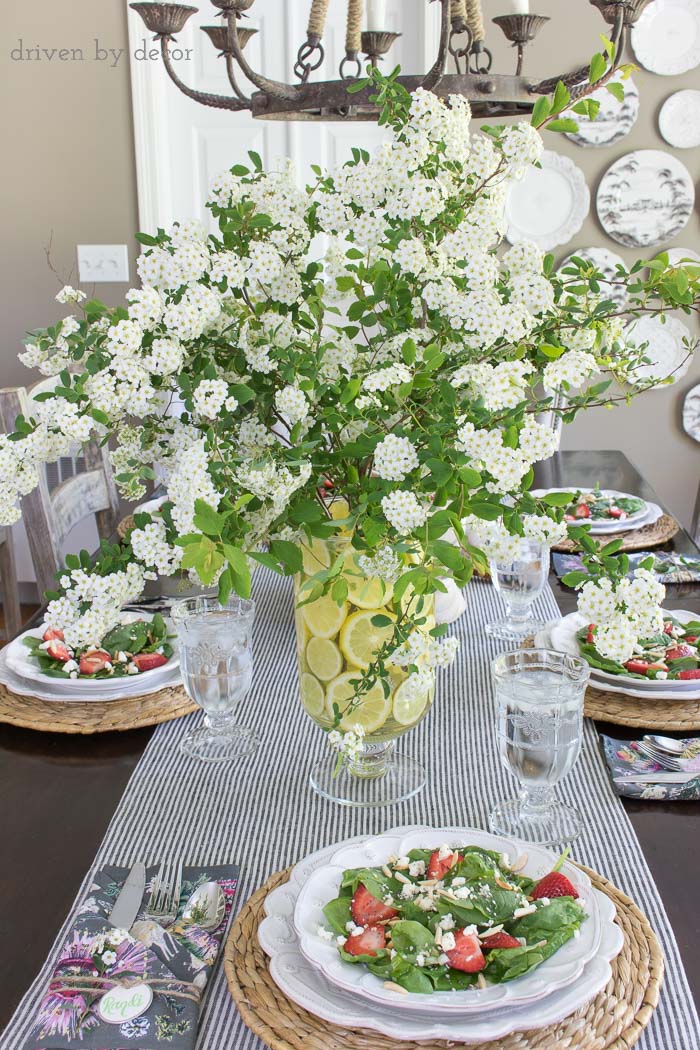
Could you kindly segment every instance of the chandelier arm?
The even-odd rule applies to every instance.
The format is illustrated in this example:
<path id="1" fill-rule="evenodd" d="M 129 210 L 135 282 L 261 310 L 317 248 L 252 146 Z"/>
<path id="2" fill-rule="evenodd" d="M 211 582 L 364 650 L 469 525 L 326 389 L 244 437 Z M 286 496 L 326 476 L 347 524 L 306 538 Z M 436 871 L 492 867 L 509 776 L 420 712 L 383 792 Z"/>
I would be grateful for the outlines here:
<path id="1" fill-rule="evenodd" d="M 445 72 L 446 63 L 448 51 L 450 31 L 450 16 L 451 0 L 441 0 L 442 8 L 442 15 L 440 41 L 437 58 L 433 66 L 422 80 L 420 86 L 426 90 L 433 90 L 440 82 Z"/>
<path id="2" fill-rule="evenodd" d="M 230 53 L 226 53 L 225 56 L 227 73 L 229 81 L 234 91 L 238 98 L 247 103 L 250 103 L 250 99 L 245 95 L 237 83 L 233 58 Z"/>
<path id="3" fill-rule="evenodd" d="M 245 77 L 261 91 L 276 98 L 291 101 L 297 100 L 299 90 L 293 85 L 271 80 L 255 72 L 248 62 L 243 53 L 238 36 L 235 12 L 228 12 L 228 18 L 229 34 L 233 55 Z"/>
<path id="4" fill-rule="evenodd" d="M 610 68 L 594 85 L 580 84 L 571 91 L 572 101 L 577 101 L 603 86 L 613 78 L 619 67 L 619 62 L 624 45 L 624 28 L 625 10 L 622 4 L 616 13 L 615 23 L 611 37 L 615 49 L 615 59 Z M 588 74 L 586 71 L 586 79 Z"/>
<path id="5" fill-rule="evenodd" d="M 175 71 L 171 61 L 168 49 L 169 38 L 161 35 L 160 39 L 162 59 L 166 70 L 171 79 L 182 93 L 200 103 L 215 108 L 237 111 L 248 110 L 252 107 L 250 101 L 246 99 L 234 98 L 196 90 L 190 87 L 181 80 Z"/>

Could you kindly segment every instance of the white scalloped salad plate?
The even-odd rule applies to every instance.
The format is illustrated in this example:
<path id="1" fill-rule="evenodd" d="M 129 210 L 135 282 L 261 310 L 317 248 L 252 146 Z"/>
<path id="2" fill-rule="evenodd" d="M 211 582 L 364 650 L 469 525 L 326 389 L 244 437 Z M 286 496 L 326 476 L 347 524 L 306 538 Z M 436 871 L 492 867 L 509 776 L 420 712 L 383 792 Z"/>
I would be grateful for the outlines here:
<path id="1" fill-rule="evenodd" d="M 402 856 L 413 848 L 437 848 L 441 845 L 473 845 L 503 853 L 512 865 L 525 848 L 528 854 L 524 872 L 535 878 L 551 871 L 557 859 L 554 853 L 532 844 L 520 847 L 502 838 L 471 828 L 441 828 L 414 832 L 397 841 L 396 836 L 381 836 L 339 850 L 330 861 L 312 874 L 300 891 L 294 914 L 294 926 L 298 935 L 301 954 L 332 984 L 359 998 L 403 1012 L 474 1013 L 521 1006 L 545 997 L 576 980 L 586 964 L 597 953 L 601 936 L 601 922 L 596 898 L 589 880 L 578 868 L 566 863 L 562 869 L 576 887 L 588 915 L 581 928 L 580 936 L 569 941 L 539 967 L 524 976 L 502 984 L 429 995 L 413 993 L 403 994 L 386 987 L 385 982 L 361 965 L 344 962 L 336 946 L 323 938 L 320 931 L 327 926 L 323 913 L 323 906 L 337 896 L 343 873 L 347 868 L 382 865 L 391 855 Z"/>

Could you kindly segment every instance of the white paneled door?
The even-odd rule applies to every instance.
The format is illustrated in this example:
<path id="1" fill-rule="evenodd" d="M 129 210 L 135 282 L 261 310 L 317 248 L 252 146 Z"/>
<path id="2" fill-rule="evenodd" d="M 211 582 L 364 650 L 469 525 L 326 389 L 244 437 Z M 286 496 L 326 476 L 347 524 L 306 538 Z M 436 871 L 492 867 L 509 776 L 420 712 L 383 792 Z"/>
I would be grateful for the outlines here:
<path id="1" fill-rule="evenodd" d="M 371 149 L 381 141 L 382 131 L 367 122 L 279 122 L 255 120 L 247 113 L 233 113 L 205 107 L 183 95 L 169 79 L 160 59 L 148 57 L 156 46 L 138 14 L 128 10 L 140 222 L 143 232 L 169 225 L 176 218 L 196 217 L 208 222 L 205 200 L 213 177 L 235 164 L 246 161 L 249 149 L 259 152 L 266 166 L 273 166 L 279 158 L 292 157 L 302 182 L 307 180 L 310 163 L 331 167 L 343 162 L 357 145 Z M 247 25 L 258 29 L 245 51 L 252 67 L 270 78 L 293 80 L 292 66 L 301 43 L 305 40 L 309 0 L 255 0 Z M 423 0 L 388 0 L 386 28 L 403 32 L 384 65 L 388 71 L 399 63 L 405 73 L 422 72 L 432 64 L 437 46 L 440 5 Z M 188 21 L 171 54 L 182 81 L 197 89 L 227 95 L 231 94 L 224 63 L 200 27 L 219 23 L 218 11 L 208 2 Z M 344 52 L 346 0 L 331 0 L 324 43 L 326 54 L 324 64 L 312 77 L 336 80 Z"/>

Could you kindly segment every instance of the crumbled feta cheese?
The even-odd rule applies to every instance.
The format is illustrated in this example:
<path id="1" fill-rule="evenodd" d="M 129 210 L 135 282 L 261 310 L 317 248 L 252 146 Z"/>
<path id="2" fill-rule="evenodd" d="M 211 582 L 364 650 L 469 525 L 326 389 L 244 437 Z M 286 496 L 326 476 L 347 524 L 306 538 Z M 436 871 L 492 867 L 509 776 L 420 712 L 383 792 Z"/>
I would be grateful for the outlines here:
<path id="1" fill-rule="evenodd" d="M 383 898 L 383 902 L 388 906 L 392 906 L 394 902 L 393 896 L 390 894 L 386 894 Z"/>
<path id="2" fill-rule="evenodd" d="M 438 963 L 441 965 L 445 965 L 449 963 L 449 958 L 445 953 L 441 953 L 439 957 L 438 958 Z"/>
<path id="3" fill-rule="evenodd" d="M 454 887 L 463 886 L 467 882 L 465 877 L 458 876 L 454 878 L 453 877 L 451 885 Z"/>
<path id="4" fill-rule="evenodd" d="M 541 897 L 543 898 L 539 898 L 539 902 L 540 906 L 544 907 L 549 905 L 551 902 L 549 898 L 547 897 Z"/>
<path id="5" fill-rule="evenodd" d="M 396 950 L 392 948 L 390 952 L 390 958 L 393 959 L 395 958 L 397 954 Z"/>
<path id="6" fill-rule="evenodd" d="M 429 896 L 422 896 L 417 899 L 416 903 L 420 909 L 426 912 L 436 909 L 433 899 Z"/>
<path id="7" fill-rule="evenodd" d="M 657 671 L 655 677 L 656 680 L 666 680 L 668 677 L 668 672 L 664 671 Z"/>
<path id="8" fill-rule="evenodd" d="M 452 932 L 446 931 L 442 933 L 440 944 L 444 952 L 448 952 L 454 948 L 456 944 L 455 936 Z"/>
<path id="9" fill-rule="evenodd" d="M 439 929 L 445 930 L 449 930 L 454 929 L 455 925 L 454 919 L 451 913 L 447 913 L 440 919 L 437 925 Z"/>
<path id="10" fill-rule="evenodd" d="M 471 898 L 471 889 L 466 886 L 460 886 L 459 888 L 455 889 L 454 894 L 456 898 L 464 900 Z"/>
<path id="11" fill-rule="evenodd" d="M 121 663 L 126 663 L 128 658 L 125 652 L 119 650 L 115 657 L 115 661 Z"/>
<path id="12" fill-rule="evenodd" d="M 331 931 L 322 926 L 319 926 L 317 931 L 319 936 L 323 941 L 330 942 L 333 940 L 333 935 Z"/>
<path id="13" fill-rule="evenodd" d="M 517 919 L 533 913 L 538 910 L 535 904 L 531 904 L 526 907 L 522 907 L 517 909 L 513 912 L 513 918 Z"/>
<path id="14" fill-rule="evenodd" d="M 351 919 L 346 925 L 346 930 L 350 936 L 354 936 L 358 935 L 362 933 L 364 929 L 362 926 L 356 925 Z"/>
<path id="15" fill-rule="evenodd" d="M 412 883 L 407 881 L 403 886 L 399 897 L 404 900 L 409 900 L 419 894 L 420 890 L 418 886 Z"/>
<path id="16" fill-rule="evenodd" d="M 339 947 L 343 947 L 346 943 L 347 942 L 347 938 L 339 934 L 336 938 L 336 943 Z"/>
<path id="17" fill-rule="evenodd" d="M 486 899 L 494 897 L 493 896 L 491 888 L 486 882 L 479 887 L 478 892 L 480 896 Z"/>
<path id="18" fill-rule="evenodd" d="M 419 860 L 410 863 L 408 869 L 410 876 L 415 878 L 424 875 L 426 870 L 425 861 Z"/>
<path id="19" fill-rule="evenodd" d="M 403 856 L 398 858 L 395 863 L 395 868 L 399 870 L 404 870 L 408 869 L 411 862 L 408 856 Z"/>
<path id="20" fill-rule="evenodd" d="M 469 936 L 477 933 L 477 926 L 472 924 L 464 928 L 462 932 L 465 936 Z"/>
<path id="21" fill-rule="evenodd" d="M 129 674 L 138 674 L 139 672 L 139 668 L 134 664 L 132 663 L 128 665 L 127 672 Z"/>
<path id="22" fill-rule="evenodd" d="M 79 666 L 78 662 L 73 659 L 70 659 L 63 664 L 63 671 L 68 673 L 75 670 L 78 670 Z"/>
<path id="23" fill-rule="evenodd" d="M 448 844 L 444 844 L 439 848 L 438 855 L 439 859 L 443 860 L 452 855 L 453 850 Z"/>
<path id="24" fill-rule="evenodd" d="M 72 679 L 77 679 L 78 677 L 78 671 L 74 670 L 70 672 L 69 677 Z"/>
<path id="25" fill-rule="evenodd" d="M 416 965 L 422 968 L 425 964 L 425 956 L 421 953 L 416 954 Z"/>

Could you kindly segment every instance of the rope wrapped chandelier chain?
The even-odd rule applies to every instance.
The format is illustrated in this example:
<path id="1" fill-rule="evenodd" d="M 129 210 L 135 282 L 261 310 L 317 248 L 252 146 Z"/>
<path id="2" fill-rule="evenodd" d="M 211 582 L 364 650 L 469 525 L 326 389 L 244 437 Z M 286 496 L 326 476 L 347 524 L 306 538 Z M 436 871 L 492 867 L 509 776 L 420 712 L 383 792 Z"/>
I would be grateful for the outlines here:
<path id="1" fill-rule="evenodd" d="M 294 66 L 296 84 L 269 79 L 252 68 L 243 51 L 257 29 L 242 24 L 256 0 L 211 0 L 221 19 L 218 24 L 200 27 L 224 60 L 232 94 L 227 96 L 196 90 L 181 80 L 171 60 L 170 46 L 197 8 L 176 3 L 138 2 L 130 4 L 159 42 L 164 65 L 170 77 L 183 93 L 202 104 L 232 111 L 250 111 L 254 118 L 278 120 L 376 120 L 378 109 L 370 102 L 371 86 L 350 94 L 348 86 L 361 77 L 367 64 L 378 65 L 402 33 L 383 26 L 385 3 L 378 0 L 358 0 L 346 0 L 345 52 L 335 80 L 313 80 L 311 75 L 322 66 L 325 56 L 323 42 L 330 0 L 311 0 L 306 38 L 299 49 Z M 425 0 L 441 6 L 439 43 L 432 67 L 424 74 L 397 78 L 411 92 L 420 86 L 444 97 L 454 94 L 468 98 L 475 116 L 486 117 L 529 114 L 540 95 L 549 94 L 561 79 L 575 97 L 586 88 L 588 65 L 544 79 L 524 76 L 525 50 L 550 19 L 527 11 L 528 3 L 522 5 L 527 13 L 507 13 L 492 19 L 516 51 L 515 70 L 512 74 L 492 72 L 493 57 L 486 43 L 486 29 L 480 0 Z M 622 56 L 627 35 L 650 0 L 589 0 L 600 12 L 618 56 Z M 241 76 L 257 89 L 248 96 L 239 81 Z"/>

